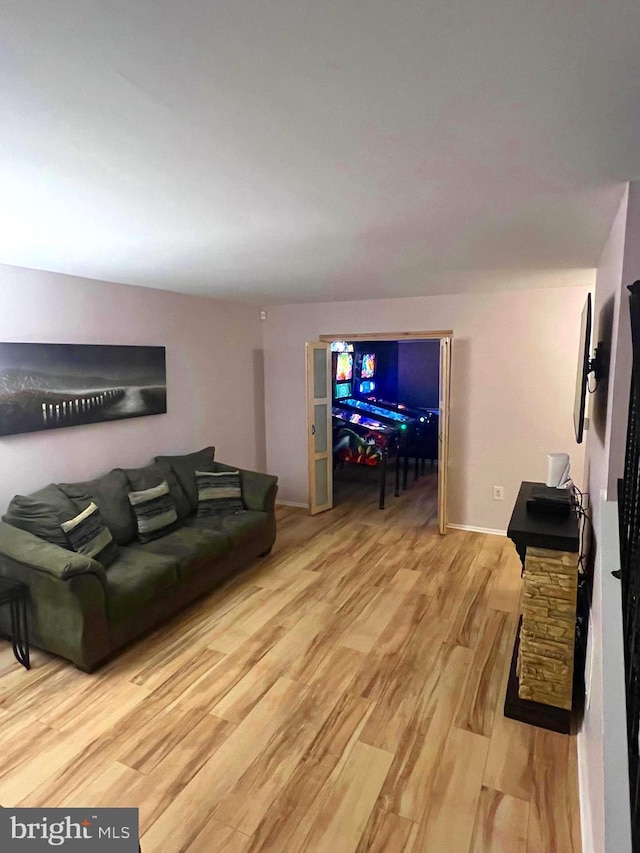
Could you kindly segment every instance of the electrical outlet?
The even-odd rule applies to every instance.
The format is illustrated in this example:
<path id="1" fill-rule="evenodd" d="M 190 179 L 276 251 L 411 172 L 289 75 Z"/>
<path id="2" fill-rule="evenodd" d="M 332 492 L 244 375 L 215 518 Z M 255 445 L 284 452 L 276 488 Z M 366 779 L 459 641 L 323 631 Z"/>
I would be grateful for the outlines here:
<path id="1" fill-rule="evenodd" d="M 493 499 L 501 501 L 504 500 L 504 486 L 493 486 Z"/>

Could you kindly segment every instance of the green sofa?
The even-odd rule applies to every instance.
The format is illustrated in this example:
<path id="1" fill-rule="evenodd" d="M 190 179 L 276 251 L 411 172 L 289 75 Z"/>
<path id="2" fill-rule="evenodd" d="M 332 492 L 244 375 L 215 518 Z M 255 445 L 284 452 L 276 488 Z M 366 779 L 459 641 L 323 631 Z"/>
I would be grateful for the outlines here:
<path id="1" fill-rule="evenodd" d="M 71 660 L 80 669 L 91 672 L 122 647 L 257 558 L 269 552 L 276 538 L 275 505 L 278 478 L 214 461 L 213 446 L 189 455 L 157 457 L 153 464 L 139 469 L 116 469 L 92 481 L 68 484 L 52 484 L 28 496 L 15 496 L 0 524 L 0 574 L 23 581 L 29 587 L 28 608 L 30 644 Z M 117 546 L 116 560 L 106 568 L 91 558 L 63 547 L 64 535 L 60 539 L 60 525 L 86 508 L 94 501 Z M 166 479 L 179 520 L 167 534 L 144 544 L 138 542 L 136 521 L 127 493 L 156 486 Z M 243 511 L 198 517 L 196 470 L 213 471 L 240 470 Z M 7 608 L 0 608 L 0 630 L 9 633 Z"/>

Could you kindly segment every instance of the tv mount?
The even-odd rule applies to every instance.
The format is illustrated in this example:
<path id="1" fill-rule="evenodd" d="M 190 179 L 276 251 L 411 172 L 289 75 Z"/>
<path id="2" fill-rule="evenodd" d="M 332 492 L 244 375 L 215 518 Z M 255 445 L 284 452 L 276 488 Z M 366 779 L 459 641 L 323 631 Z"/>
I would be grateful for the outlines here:
<path id="1" fill-rule="evenodd" d="M 595 348 L 593 357 L 588 360 L 587 374 L 593 373 L 596 382 L 604 378 L 606 371 L 605 344 L 604 341 L 600 341 Z"/>

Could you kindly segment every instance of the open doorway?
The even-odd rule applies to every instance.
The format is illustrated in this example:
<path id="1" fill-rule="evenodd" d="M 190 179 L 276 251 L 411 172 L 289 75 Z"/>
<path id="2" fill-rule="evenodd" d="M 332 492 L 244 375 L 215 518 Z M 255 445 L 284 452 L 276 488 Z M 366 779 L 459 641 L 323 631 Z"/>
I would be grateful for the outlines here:
<path id="1" fill-rule="evenodd" d="M 311 512 L 321 512 L 344 500 L 354 502 L 361 496 L 365 513 L 375 508 L 398 512 L 399 506 L 435 520 L 441 533 L 446 531 L 450 359 L 452 331 L 407 333 L 322 335 L 319 342 L 307 344 L 307 390 L 309 434 L 309 479 Z"/>

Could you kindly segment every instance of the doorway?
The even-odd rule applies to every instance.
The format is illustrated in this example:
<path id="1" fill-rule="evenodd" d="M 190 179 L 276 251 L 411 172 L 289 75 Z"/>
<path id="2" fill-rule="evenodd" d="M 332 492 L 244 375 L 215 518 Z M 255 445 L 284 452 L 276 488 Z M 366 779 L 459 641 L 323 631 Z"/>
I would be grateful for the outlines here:
<path id="1" fill-rule="evenodd" d="M 354 413 L 356 421 L 371 416 L 397 429 L 398 447 L 403 446 L 402 472 L 396 472 L 396 484 L 407 477 L 407 445 L 402 443 L 403 434 L 400 430 L 409 430 L 408 438 L 418 419 L 418 413 L 412 411 L 411 416 L 406 416 L 406 410 L 415 408 L 397 399 L 391 400 L 385 399 L 393 394 L 393 384 L 387 375 L 378 386 L 368 380 L 362 381 L 365 375 L 376 369 L 376 359 L 367 358 L 378 350 L 383 358 L 393 343 L 400 347 L 404 342 L 437 341 L 439 346 L 437 407 L 431 407 L 438 413 L 435 440 L 437 447 L 437 515 L 439 532 L 445 534 L 447 526 L 447 496 L 450 402 L 450 368 L 453 331 L 439 331 L 388 333 L 344 333 L 320 336 L 319 340 L 306 344 L 308 448 L 309 468 L 309 504 L 312 515 L 333 507 L 333 468 L 334 462 L 332 426 L 332 409 L 336 391 L 335 360 L 331 353 L 331 342 L 344 341 L 352 345 L 352 363 L 353 374 L 349 380 L 355 397 L 365 401 L 363 406 L 355 399 L 349 399 L 339 407 Z M 393 491 L 387 490 L 387 497 L 380 491 L 381 506 L 385 500 L 393 500 Z M 337 389 L 339 395 L 351 393 L 343 387 Z M 343 365 L 349 365 L 349 358 L 344 358 Z M 417 464 L 422 464 L 413 449 Z M 407 393 L 407 384 L 405 380 L 403 392 Z M 371 406 L 375 407 L 377 414 L 371 412 Z M 396 361 L 396 384 L 398 370 Z"/>

